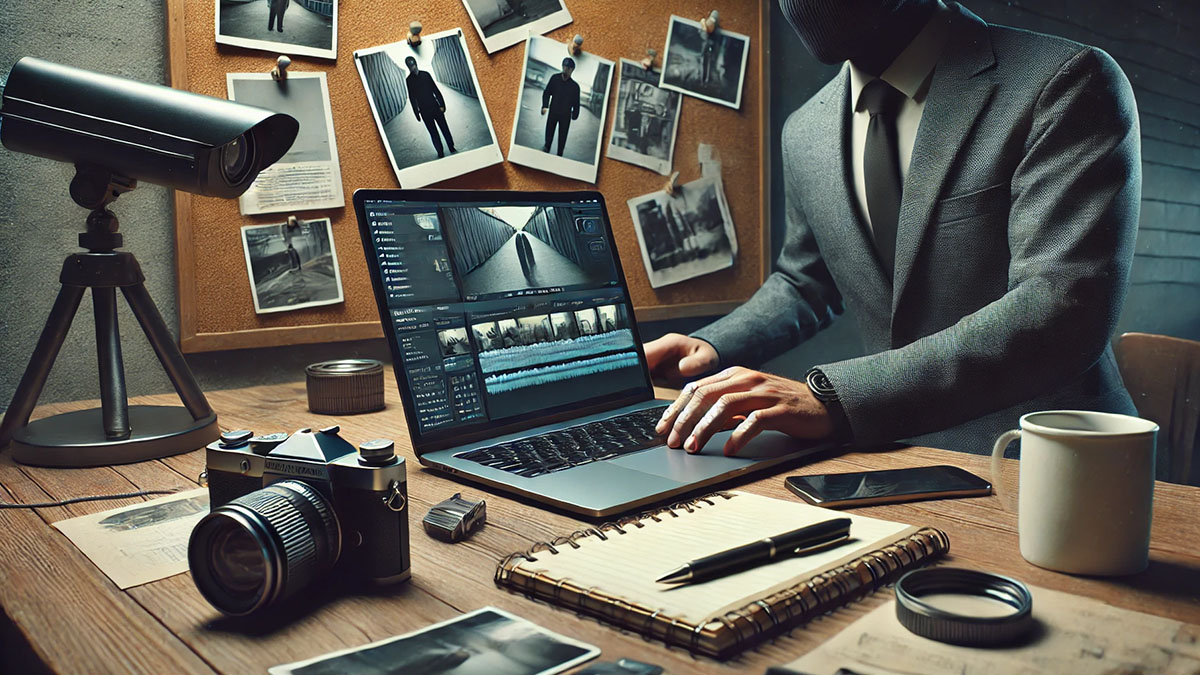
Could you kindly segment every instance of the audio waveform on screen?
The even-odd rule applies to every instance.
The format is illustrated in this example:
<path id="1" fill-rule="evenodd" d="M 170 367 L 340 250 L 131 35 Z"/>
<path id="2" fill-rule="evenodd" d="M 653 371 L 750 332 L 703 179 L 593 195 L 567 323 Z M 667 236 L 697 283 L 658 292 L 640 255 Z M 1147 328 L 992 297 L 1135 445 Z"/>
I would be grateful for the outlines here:
<path id="1" fill-rule="evenodd" d="M 634 344 L 632 332 L 627 328 L 594 335 L 587 335 L 572 339 L 565 339 L 527 345 L 522 345 L 486 351 L 479 354 L 480 367 L 485 374 L 502 371 L 530 367 L 553 362 L 577 359 L 594 354 L 632 348 Z"/>
<path id="2" fill-rule="evenodd" d="M 485 386 L 489 394 L 498 394 L 520 389 L 573 379 L 629 367 L 637 367 L 639 363 L 636 352 L 630 351 L 538 368 L 524 370 L 485 377 Z"/>

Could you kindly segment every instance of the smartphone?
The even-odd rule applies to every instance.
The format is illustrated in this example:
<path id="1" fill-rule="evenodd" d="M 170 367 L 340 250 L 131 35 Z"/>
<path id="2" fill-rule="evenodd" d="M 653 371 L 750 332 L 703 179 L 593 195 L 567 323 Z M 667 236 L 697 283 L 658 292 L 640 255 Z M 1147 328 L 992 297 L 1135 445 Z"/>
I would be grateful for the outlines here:
<path id="1" fill-rule="evenodd" d="M 933 466 L 875 471 L 786 477 L 785 484 L 787 488 L 810 504 L 832 508 L 854 507 L 912 501 L 989 495 L 991 491 L 991 483 L 958 467 L 946 465 Z"/>

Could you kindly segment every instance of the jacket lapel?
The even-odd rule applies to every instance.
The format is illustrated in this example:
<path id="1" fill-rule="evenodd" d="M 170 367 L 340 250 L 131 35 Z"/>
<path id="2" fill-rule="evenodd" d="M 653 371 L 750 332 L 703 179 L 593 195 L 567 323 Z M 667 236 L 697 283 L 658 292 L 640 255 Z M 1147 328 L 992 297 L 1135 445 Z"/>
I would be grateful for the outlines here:
<path id="1" fill-rule="evenodd" d="M 995 60 L 986 23 L 959 5 L 954 5 L 956 27 L 935 68 L 914 146 L 908 175 L 904 187 L 898 223 L 892 313 L 896 311 L 931 217 L 934 205 L 939 197 L 947 175 L 979 115 L 994 93 L 995 83 L 990 72 Z"/>
<path id="2" fill-rule="evenodd" d="M 810 201 L 825 206 L 824 213 L 813 214 L 811 225 L 828 233 L 821 241 L 823 256 L 849 262 L 842 268 L 856 270 L 861 277 L 856 286 L 862 293 L 863 299 L 886 313 L 891 293 L 891 285 L 877 256 L 866 224 L 861 216 L 854 193 L 849 159 L 850 145 L 850 75 L 848 66 L 844 66 L 836 79 L 837 85 L 829 89 L 824 105 L 832 107 L 826 114 L 816 116 L 811 137 L 818 139 L 836 139 L 835 144 L 824 141 L 812 143 L 816 194 L 823 197 Z"/>

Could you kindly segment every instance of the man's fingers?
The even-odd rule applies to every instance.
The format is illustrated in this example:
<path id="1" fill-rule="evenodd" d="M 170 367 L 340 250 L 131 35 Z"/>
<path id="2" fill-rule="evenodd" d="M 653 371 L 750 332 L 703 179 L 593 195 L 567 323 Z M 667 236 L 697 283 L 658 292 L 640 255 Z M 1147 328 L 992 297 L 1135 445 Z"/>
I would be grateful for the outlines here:
<path id="1" fill-rule="evenodd" d="M 779 420 L 786 412 L 782 406 L 777 405 L 771 408 L 756 410 L 747 415 L 745 419 L 737 426 L 723 448 L 723 455 L 728 456 L 734 456 L 744 448 L 749 442 L 763 431 L 769 429 L 776 429 Z"/>
<path id="2" fill-rule="evenodd" d="M 665 411 L 656 426 L 656 433 L 663 434 L 672 427 L 677 416 L 691 400 L 694 393 L 702 386 L 731 377 L 735 371 L 731 368 L 708 378 L 688 383 L 684 387 L 679 396 Z"/>
<path id="3" fill-rule="evenodd" d="M 722 395 L 746 390 L 750 387 L 743 379 L 733 376 L 726 376 L 725 378 L 699 386 L 695 390 L 689 401 L 678 414 L 668 435 L 667 443 L 669 447 L 681 447 L 685 438 L 690 436 L 694 427 Z"/>
<path id="4" fill-rule="evenodd" d="M 764 405 L 771 405 L 771 399 L 750 392 L 721 395 L 695 426 L 683 444 L 684 449 L 690 453 L 699 452 L 714 434 L 729 427 L 734 416 L 747 414 Z"/>

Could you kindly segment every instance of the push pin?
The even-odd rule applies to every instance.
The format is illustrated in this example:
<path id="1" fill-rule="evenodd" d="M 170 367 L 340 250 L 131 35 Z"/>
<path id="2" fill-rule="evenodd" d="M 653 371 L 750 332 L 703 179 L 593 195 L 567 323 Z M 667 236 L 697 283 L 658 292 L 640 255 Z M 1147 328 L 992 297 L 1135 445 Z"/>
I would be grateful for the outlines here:
<path id="1" fill-rule="evenodd" d="M 289 215 L 287 219 L 287 227 L 290 229 L 298 228 L 302 225 L 304 221 L 293 215 Z"/>
<path id="2" fill-rule="evenodd" d="M 678 189 L 678 180 L 680 175 L 680 171 L 674 171 L 669 177 L 667 182 L 664 187 L 666 194 L 673 197 Z"/>
<path id="3" fill-rule="evenodd" d="M 719 16 L 718 11 L 714 9 L 710 12 L 709 16 L 701 20 L 700 22 L 706 33 L 710 34 L 714 32 L 717 27 Z"/>
<path id="4" fill-rule="evenodd" d="M 287 69 L 291 64 L 291 59 L 285 55 L 281 55 L 277 57 L 276 66 L 269 72 L 275 81 L 284 81 L 287 77 Z"/>
<path id="5" fill-rule="evenodd" d="M 577 33 L 569 44 L 568 42 L 568 51 L 571 56 L 577 56 L 582 52 L 583 37 Z"/>
<path id="6" fill-rule="evenodd" d="M 408 33 L 406 39 L 407 43 L 411 46 L 418 46 L 421 42 L 420 34 L 423 29 L 422 24 L 418 21 L 412 21 L 410 24 Z"/>
<path id="7" fill-rule="evenodd" d="M 645 70 L 652 70 L 654 66 L 657 55 L 656 49 L 652 48 L 648 48 L 646 51 L 646 57 L 641 60 L 641 64 Z"/>

